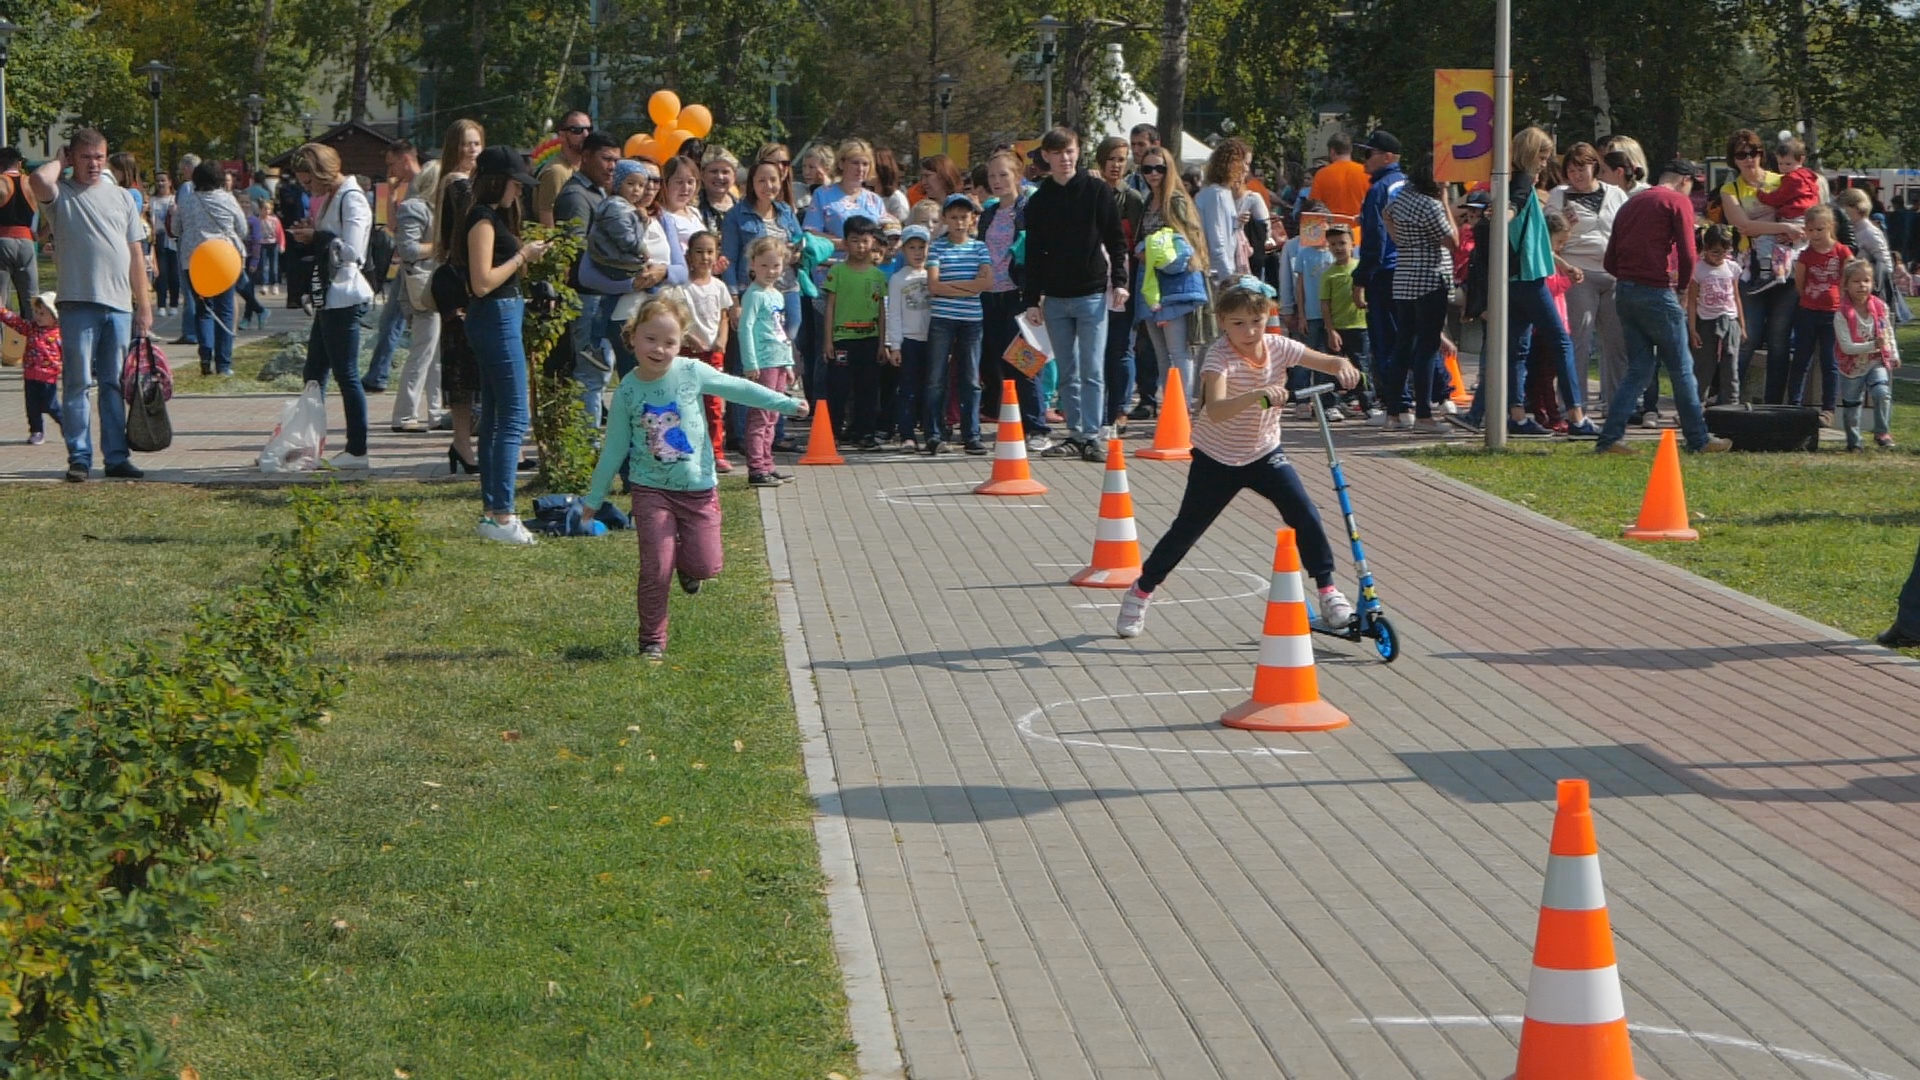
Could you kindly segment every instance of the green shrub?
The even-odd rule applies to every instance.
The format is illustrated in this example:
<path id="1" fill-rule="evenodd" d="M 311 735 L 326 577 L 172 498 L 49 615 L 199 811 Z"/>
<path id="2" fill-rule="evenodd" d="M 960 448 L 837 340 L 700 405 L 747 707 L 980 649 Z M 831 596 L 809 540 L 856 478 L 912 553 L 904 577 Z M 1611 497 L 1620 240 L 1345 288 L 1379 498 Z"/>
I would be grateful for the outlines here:
<path id="1" fill-rule="evenodd" d="M 256 836 L 269 800 L 295 795 L 310 776 L 299 761 L 296 734 L 322 724 L 343 687 L 343 675 L 309 663 L 313 635 L 330 608 L 396 584 L 421 557 L 414 517 L 395 500 L 350 499 L 335 490 L 293 492 L 294 529 L 268 540 L 272 551 L 259 583 L 238 590 L 225 606 L 203 605 L 178 645 L 139 644 L 96 655 L 71 707 L 36 726 L 0 755 L 6 766 L 0 829 L 0 1078 L 171 1076 L 165 1050 L 149 1032 L 118 1016 L 112 1005 L 144 982 L 191 965 L 211 943 L 204 937 L 219 890 L 246 867 L 241 847 Z"/>
<path id="2" fill-rule="evenodd" d="M 558 301 L 529 303 L 523 330 L 523 341 L 531 374 L 532 432 L 539 451 L 538 485 L 545 491 L 585 494 L 598 459 L 597 417 L 588 418 L 577 382 L 573 379 L 574 363 L 566 327 L 582 311 L 577 292 L 568 284 L 569 270 L 578 263 L 584 241 L 566 228 L 544 228 L 531 224 L 524 229 L 526 240 L 544 240 L 551 245 L 548 256 L 526 268 L 528 283 L 550 285 Z"/>

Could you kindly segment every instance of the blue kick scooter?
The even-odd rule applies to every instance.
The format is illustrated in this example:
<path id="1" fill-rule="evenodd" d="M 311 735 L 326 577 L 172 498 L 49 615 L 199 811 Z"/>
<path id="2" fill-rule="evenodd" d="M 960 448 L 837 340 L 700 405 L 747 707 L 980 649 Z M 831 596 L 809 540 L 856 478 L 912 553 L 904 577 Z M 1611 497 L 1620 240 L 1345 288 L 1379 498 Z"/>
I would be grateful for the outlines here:
<path id="1" fill-rule="evenodd" d="M 1302 390 L 1295 398 L 1311 397 L 1326 449 L 1334 486 L 1343 516 L 1360 585 L 1360 595 L 1354 616 L 1345 627 L 1327 627 L 1312 623 L 1311 630 L 1350 641 L 1372 639 L 1382 662 L 1391 663 L 1399 655 L 1399 638 L 1387 619 L 1368 565 L 1345 479 L 1337 453 L 1326 412 L 1327 395 L 1338 393 L 1333 384 L 1322 384 Z"/>

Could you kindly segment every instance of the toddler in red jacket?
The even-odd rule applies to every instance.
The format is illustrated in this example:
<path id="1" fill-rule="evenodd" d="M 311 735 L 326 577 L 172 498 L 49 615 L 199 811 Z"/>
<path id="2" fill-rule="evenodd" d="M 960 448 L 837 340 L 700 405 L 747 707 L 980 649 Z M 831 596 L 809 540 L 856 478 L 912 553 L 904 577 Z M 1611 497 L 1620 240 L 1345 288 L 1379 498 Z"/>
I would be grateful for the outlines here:
<path id="1" fill-rule="evenodd" d="M 55 292 L 44 292 L 34 297 L 30 306 L 30 318 L 0 306 L 0 322 L 24 336 L 26 344 L 23 366 L 25 405 L 29 427 L 29 445 L 39 445 L 45 441 L 44 418 L 49 416 L 58 424 L 62 419 L 60 406 L 62 369 L 61 338 Z"/>

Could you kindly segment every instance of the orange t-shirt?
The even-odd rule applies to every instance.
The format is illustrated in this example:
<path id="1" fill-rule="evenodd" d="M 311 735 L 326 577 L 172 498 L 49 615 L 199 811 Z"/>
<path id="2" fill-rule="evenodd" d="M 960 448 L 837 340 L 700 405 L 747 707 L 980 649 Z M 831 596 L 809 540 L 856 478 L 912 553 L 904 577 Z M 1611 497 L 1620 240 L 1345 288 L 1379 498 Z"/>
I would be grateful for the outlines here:
<path id="1" fill-rule="evenodd" d="M 1364 166 L 1351 160 L 1330 162 L 1314 175 L 1311 186 L 1311 197 L 1327 206 L 1330 213 L 1357 219 L 1371 184 L 1371 179 Z"/>

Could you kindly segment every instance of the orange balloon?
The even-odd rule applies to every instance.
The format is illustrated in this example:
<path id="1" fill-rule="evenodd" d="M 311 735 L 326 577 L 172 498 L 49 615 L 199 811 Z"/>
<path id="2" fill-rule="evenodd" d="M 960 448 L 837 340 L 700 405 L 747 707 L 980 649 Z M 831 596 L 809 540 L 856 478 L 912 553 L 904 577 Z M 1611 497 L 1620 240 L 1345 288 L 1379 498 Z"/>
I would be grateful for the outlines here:
<path id="1" fill-rule="evenodd" d="M 643 132 L 632 135 L 626 142 L 624 148 L 624 156 L 628 158 L 636 158 L 645 156 L 653 141 L 652 137 Z"/>
<path id="2" fill-rule="evenodd" d="M 680 98 L 673 91 L 662 88 L 651 95 L 648 105 L 648 113 L 651 119 L 662 128 L 672 128 L 681 110 Z"/>
<path id="3" fill-rule="evenodd" d="M 673 125 L 686 131 L 694 138 L 706 138 L 713 126 L 713 119 L 710 111 L 706 106 L 698 104 L 684 106 Z"/>
<path id="4" fill-rule="evenodd" d="M 692 136 L 687 131 L 676 129 L 660 129 L 656 135 L 655 144 L 661 156 L 661 163 L 677 154 L 683 143 Z"/>
<path id="5" fill-rule="evenodd" d="M 242 270 L 242 257 L 232 242 L 224 239 L 213 239 L 201 243 L 194 251 L 189 261 L 189 278 L 195 292 L 202 297 L 218 296 L 236 285 Z"/>

